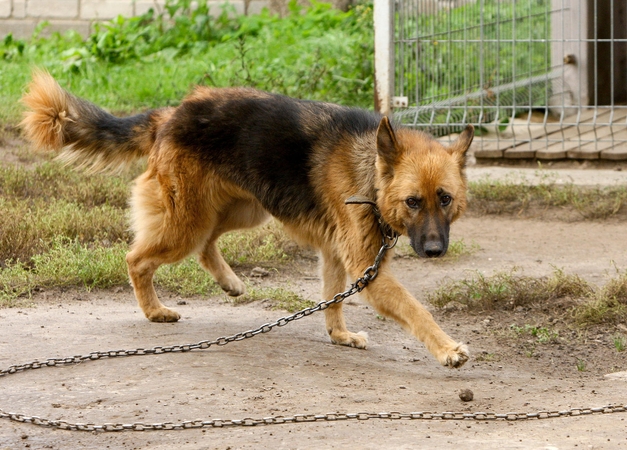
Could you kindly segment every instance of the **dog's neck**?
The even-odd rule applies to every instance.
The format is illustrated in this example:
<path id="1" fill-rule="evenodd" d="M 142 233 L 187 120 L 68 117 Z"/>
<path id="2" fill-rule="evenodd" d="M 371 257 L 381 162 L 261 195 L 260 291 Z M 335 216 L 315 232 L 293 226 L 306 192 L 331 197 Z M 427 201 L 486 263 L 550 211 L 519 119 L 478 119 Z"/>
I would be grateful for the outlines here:
<path id="1" fill-rule="evenodd" d="M 345 200 L 345 204 L 349 205 L 354 204 L 367 204 L 372 206 L 373 213 L 381 231 L 385 238 L 395 239 L 398 235 L 384 219 L 375 201 L 365 196 L 359 195 L 354 195 Z"/>

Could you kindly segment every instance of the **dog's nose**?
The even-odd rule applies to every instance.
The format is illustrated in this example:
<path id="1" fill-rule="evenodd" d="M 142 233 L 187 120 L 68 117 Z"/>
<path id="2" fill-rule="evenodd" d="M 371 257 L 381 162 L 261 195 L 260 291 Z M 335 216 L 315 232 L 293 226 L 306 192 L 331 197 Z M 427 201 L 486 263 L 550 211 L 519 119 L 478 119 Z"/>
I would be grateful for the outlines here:
<path id="1" fill-rule="evenodd" d="M 436 241 L 432 241 L 430 242 L 426 242 L 424 246 L 424 251 L 427 257 L 429 257 L 429 258 L 442 256 L 444 253 L 443 243 Z"/>

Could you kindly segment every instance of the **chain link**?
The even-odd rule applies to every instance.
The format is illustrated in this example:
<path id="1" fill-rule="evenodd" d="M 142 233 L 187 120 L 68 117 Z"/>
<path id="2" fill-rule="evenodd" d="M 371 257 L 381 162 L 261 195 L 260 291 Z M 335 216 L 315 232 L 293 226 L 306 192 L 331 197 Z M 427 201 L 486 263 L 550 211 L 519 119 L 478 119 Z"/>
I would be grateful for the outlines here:
<path id="1" fill-rule="evenodd" d="M 273 416 L 260 418 L 193 420 L 177 422 L 147 423 L 137 422 L 128 424 L 120 423 L 106 423 L 99 425 L 91 423 L 76 423 L 5 411 L 0 407 L 0 418 L 39 426 L 72 431 L 106 432 L 180 430 L 204 428 L 240 427 L 310 422 L 381 419 L 392 420 L 470 420 L 479 421 L 502 420 L 510 421 L 578 416 L 582 415 L 615 413 L 627 411 L 627 405 L 610 405 L 593 408 L 575 408 L 564 411 L 542 411 L 531 413 L 521 413 L 513 412 L 502 414 L 487 412 L 464 413 L 460 412 L 384 412 L 376 413 L 366 412 L 354 413 L 298 414 L 291 416 Z M 0 378 L 16 373 L 48 367 L 72 365 L 108 358 L 154 355 L 207 349 L 214 345 L 221 346 L 237 341 L 245 340 L 270 331 L 276 327 L 282 327 L 294 321 L 326 309 L 333 304 L 339 303 L 362 290 L 377 277 L 379 267 L 387 251 L 395 246 L 398 238 L 394 233 L 388 233 L 379 222 L 383 235 L 383 242 L 373 264 L 365 270 L 363 276 L 357 279 L 346 291 L 336 294 L 333 298 L 261 326 L 257 328 L 225 337 L 189 344 L 120 350 L 98 351 L 83 355 L 61 358 L 49 358 L 43 361 L 36 360 L 28 363 L 13 365 L 5 369 L 0 369 Z"/>

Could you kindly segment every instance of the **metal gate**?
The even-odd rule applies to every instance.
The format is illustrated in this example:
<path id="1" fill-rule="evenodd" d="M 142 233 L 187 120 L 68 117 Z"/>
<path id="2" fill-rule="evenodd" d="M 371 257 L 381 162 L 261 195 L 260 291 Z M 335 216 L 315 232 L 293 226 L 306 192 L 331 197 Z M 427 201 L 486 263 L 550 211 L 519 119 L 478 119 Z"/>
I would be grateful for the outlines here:
<path id="1" fill-rule="evenodd" d="M 627 1 L 616 0 L 375 0 L 375 48 L 378 108 L 404 125 L 428 131 L 444 139 L 472 122 L 477 128 L 475 154 L 478 158 L 627 160 Z"/>

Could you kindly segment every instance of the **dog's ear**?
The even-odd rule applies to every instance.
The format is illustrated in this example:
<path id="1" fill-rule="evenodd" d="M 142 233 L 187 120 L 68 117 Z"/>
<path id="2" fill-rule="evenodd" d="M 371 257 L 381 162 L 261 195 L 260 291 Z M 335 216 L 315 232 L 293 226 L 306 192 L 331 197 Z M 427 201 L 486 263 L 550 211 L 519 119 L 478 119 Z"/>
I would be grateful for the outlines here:
<path id="1" fill-rule="evenodd" d="M 398 143 L 394 132 L 387 117 L 384 116 L 380 121 L 377 132 L 377 149 L 380 160 L 386 165 L 388 170 L 391 170 L 396 162 L 398 155 Z"/>
<path id="2" fill-rule="evenodd" d="M 456 156 L 459 158 L 461 165 L 465 165 L 465 157 L 468 150 L 473 140 L 474 136 L 474 127 L 469 123 L 466 128 L 459 136 L 456 141 L 454 141 L 448 149 L 451 154 Z"/>

